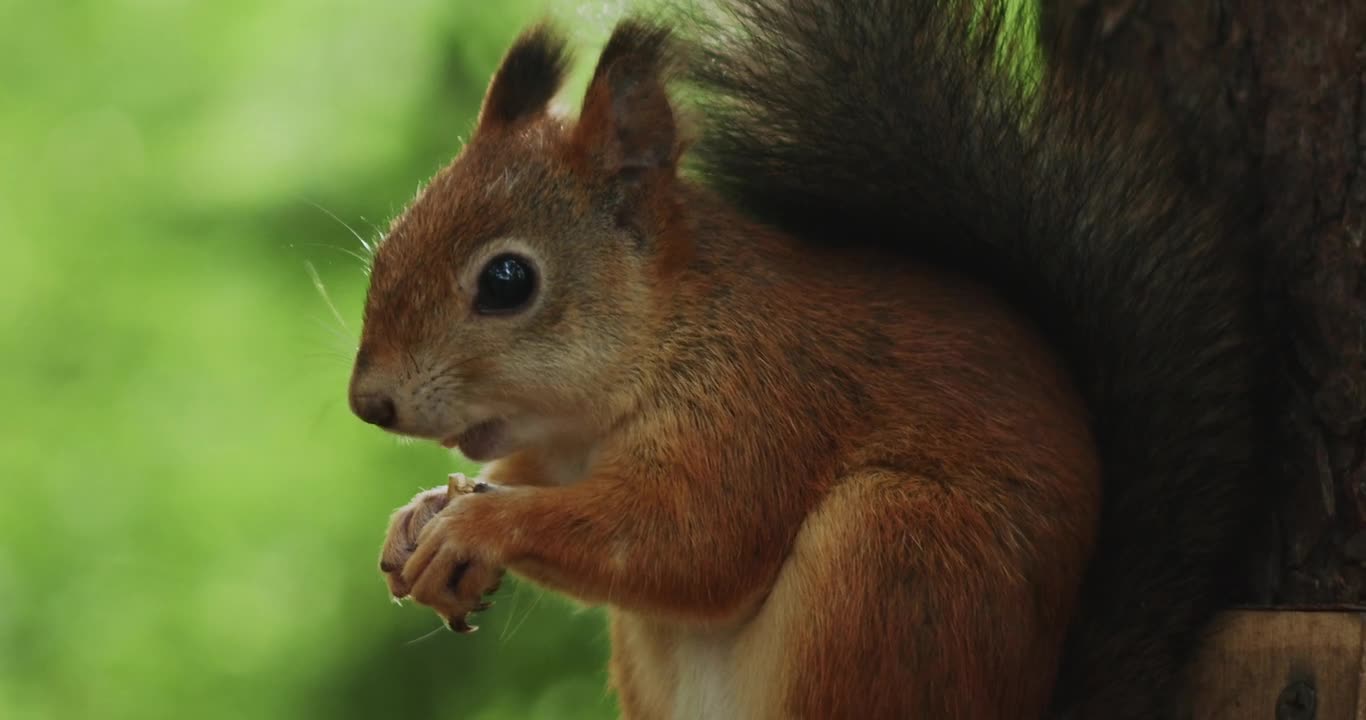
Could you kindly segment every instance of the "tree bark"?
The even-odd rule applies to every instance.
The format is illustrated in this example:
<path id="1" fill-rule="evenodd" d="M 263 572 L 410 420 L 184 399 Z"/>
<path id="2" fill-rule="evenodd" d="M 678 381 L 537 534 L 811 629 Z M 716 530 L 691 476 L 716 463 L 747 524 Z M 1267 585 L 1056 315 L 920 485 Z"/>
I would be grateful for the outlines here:
<path id="1" fill-rule="evenodd" d="M 1046 51 L 1057 61 L 1106 73 L 1139 71 L 1152 79 L 1165 111 L 1182 139 L 1187 172 L 1219 191 L 1241 193 L 1255 213 L 1246 219 L 1264 254 L 1266 313 L 1277 343 L 1275 377 L 1268 378 L 1276 426 L 1267 480 L 1288 489 L 1286 498 L 1266 519 L 1267 543 L 1256 559 L 1248 603 L 1280 605 L 1360 604 L 1366 595 L 1366 0 L 1043 0 L 1042 27 Z"/>

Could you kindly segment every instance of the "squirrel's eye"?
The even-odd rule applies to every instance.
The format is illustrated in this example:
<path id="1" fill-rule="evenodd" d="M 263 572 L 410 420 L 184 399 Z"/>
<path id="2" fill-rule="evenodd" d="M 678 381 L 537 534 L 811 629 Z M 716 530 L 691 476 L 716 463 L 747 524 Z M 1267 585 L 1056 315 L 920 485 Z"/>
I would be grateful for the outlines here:
<path id="1" fill-rule="evenodd" d="M 536 290 L 536 276 L 530 262 L 514 254 L 501 254 L 489 261 L 479 276 L 475 307 L 478 312 L 485 314 L 497 314 L 513 312 L 527 304 Z"/>

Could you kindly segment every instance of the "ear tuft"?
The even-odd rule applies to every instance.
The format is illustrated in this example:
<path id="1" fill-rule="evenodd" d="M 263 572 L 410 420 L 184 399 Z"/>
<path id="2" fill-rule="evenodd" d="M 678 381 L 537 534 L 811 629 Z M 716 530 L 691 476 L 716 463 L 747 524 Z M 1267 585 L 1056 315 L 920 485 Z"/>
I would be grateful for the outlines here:
<path id="1" fill-rule="evenodd" d="M 603 80 L 614 67 L 627 66 L 631 75 L 657 78 L 664 69 L 670 34 L 667 28 L 635 19 L 628 19 L 620 22 L 614 29 L 608 42 L 602 51 L 592 79 L 593 84 Z"/>
<path id="2" fill-rule="evenodd" d="M 564 39 L 548 25 L 540 24 L 523 32 L 508 51 L 492 80 L 484 100 L 479 119 L 479 127 L 508 126 L 541 114 L 563 83 L 569 59 Z"/>
<path id="3" fill-rule="evenodd" d="M 666 89 L 671 47 L 669 29 L 638 20 L 628 18 L 617 25 L 603 50 L 590 82 L 576 135 L 584 149 L 599 162 L 601 169 L 616 174 L 663 169 L 671 171 L 677 158 L 677 127 Z"/>

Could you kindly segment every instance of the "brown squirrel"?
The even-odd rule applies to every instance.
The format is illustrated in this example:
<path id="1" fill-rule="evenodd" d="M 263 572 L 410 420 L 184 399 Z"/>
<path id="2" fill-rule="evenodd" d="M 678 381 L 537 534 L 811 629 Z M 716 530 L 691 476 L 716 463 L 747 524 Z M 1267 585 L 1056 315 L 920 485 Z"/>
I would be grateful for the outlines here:
<path id="1" fill-rule="evenodd" d="M 1128 92 L 1072 82 L 1048 67 L 1029 75 L 1029 48 L 1006 33 L 1004 4 L 987 0 L 722 0 L 722 13 L 702 11 L 673 28 L 633 19 L 619 23 L 599 58 L 577 120 L 547 110 L 568 65 L 564 42 L 543 25 L 520 36 L 491 81 L 472 139 L 395 222 L 376 254 L 349 400 L 360 418 L 394 432 L 438 441 L 488 465 L 479 479 L 424 493 L 394 516 L 380 562 L 393 594 L 430 606 L 460 632 L 504 571 L 611 611 L 612 679 L 624 716 L 640 718 L 1167 718 L 1181 713 L 1184 667 L 1213 615 L 1239 592 L 1233 571 L 1266 491 L 1252 480 L 1260 429 L 1256 392 L 1262 349 L 1252 266 L 1222 202 L 1181 183 L 1162 132 Z M 668 92 L 674 83 L 691 88 L 692 116 Z"/>

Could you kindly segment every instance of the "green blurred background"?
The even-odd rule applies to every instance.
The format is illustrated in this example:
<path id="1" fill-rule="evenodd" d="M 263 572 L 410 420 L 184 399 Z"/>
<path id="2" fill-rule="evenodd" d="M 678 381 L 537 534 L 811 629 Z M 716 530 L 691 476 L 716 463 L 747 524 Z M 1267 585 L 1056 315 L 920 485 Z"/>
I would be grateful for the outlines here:
<path id="1" fill-rule="evenodd" d="M 592 718 L 614 714 L 605 686 L 606 635 L 602 617 L 525 586 L 507 583 L 474 637 L 452 636 L 426 609 L 391 604 L 376 569 L 377 550 L 390 510 L 464 464 L 439 447 L 400 442 L 350 417 L 344 395 L 365 286 L 358 235 L 370 241 L 469 133 L 486 78 L 520 26 L 549 13 L 579 37 L 585 63 L 623 3 L 442 0 L 60 0 L 0 0 L 0 480 L 0 718 Z M 311 267 L 335 304 L 335 314 L 314 284 Z"/>

